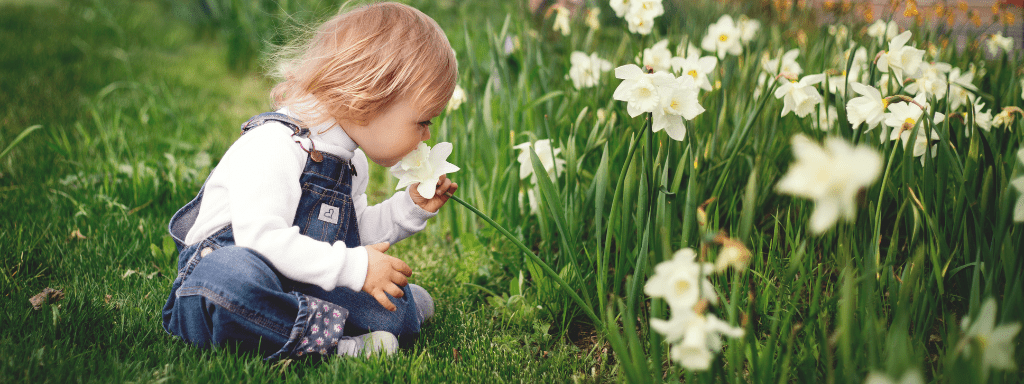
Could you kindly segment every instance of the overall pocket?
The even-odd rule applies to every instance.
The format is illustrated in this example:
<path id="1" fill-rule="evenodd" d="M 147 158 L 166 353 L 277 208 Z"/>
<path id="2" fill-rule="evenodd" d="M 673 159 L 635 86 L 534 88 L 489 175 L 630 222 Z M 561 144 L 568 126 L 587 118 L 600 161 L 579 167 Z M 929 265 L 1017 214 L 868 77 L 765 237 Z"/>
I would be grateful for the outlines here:
<path id="1" fill-rule="evenodd" d="M 354 217 L 354 209 L 351 197 L 347 194 L 321 187 L 312 183 L 302 183 L 302 195 L 294 222 L 300 229 L 300 233 L 317 240 L 332 243 L 339 239 L 339 233 L 346 233 L 350 221 L 350 217 Z"/>

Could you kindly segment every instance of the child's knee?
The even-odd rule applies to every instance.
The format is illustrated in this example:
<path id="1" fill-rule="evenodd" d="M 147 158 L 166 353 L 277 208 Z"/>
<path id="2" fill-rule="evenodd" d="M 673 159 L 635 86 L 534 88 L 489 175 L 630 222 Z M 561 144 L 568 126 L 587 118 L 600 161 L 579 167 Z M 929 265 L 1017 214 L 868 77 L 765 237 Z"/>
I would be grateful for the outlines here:
<path id="1" fill-rule="evenodd" d="M 202 347 L 231 340 L 266 338 L 288 340 L 298 309 L 298 299 L 294 294 L 283 292 L 280 279 L 261 257 L 246 248 L 234 246 L 229 246 L 206 252 L 200 251 L 201 258 L 193 270 L 187 275 L 174 293 L 173 304 L 166 327 L 168 331 L 181 337 L 191 343 Z"/>
<path id="2" fill-rule="evenodd" d="M 193 285 L 201 285 L 220 290 L 244 290 L 256 288 L 268 288 L 281 290 L 281 282 L 279 277 L 263 258 L 250 249 L 236 246 L 228 246 L 217 249 L 207 248 L 199 250 L 200 259 L 193 272 L 183 280 L 182 287 Z"/>

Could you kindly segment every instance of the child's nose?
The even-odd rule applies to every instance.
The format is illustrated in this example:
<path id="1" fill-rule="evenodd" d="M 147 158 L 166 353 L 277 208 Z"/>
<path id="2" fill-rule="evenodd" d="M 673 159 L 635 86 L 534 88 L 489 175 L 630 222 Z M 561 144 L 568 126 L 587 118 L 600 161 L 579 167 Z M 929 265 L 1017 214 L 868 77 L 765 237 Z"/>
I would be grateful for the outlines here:
<path id="1" fill-rule="evenodd" d="M 431 134 L 429 128 L 427 129 L 425 129 L 421 141 L 427 141 L 431 138 Z"/>

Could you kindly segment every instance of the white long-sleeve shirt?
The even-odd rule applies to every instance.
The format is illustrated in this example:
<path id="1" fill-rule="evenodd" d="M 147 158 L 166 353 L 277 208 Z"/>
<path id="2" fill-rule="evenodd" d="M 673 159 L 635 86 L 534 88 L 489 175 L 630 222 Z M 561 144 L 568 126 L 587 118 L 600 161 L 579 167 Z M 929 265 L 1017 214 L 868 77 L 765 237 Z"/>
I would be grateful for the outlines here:
<path id="1" fill-rule="evenodd" d="M 252 249 L 267 258 L 284 277 L 299 282 L 313 284 L 329 291 L 339 287 L 347 287 L 355 291 L 361 290 L 367 274 L 367 253 L 365 247 L 348 248 L 342 240 L 331 243 L 316 240 L 300 234 L 298 227 L 292 225 L 301 195 L 300 178 L 309 155 L 297 144 L 290 128 L 276 121 L 271 121 L 244 134 L 227 151 L 208 179 L 197 220 L 185 238 L 185 244 L 192 245 L 205 239 L 226 225 L 231 223 L 236 245 Z M 398 192 L 380 204 L 368 206 L 366 194 L 369 172 L 366 156 L 340 126 L 332 120 L 310 128 L 310 139 L 299 139 L 308 150 L 312 141 L 316 149 L 351 161 L 357 172 L 352 178 L 352 196 L 361 244 L 368 245 L 384 242 L 394 243 L 425 228 L 427 220 L 435 215 L 414 204 L 407 191 Z M 293 116 L 286 107 L 278 112 Z"/>

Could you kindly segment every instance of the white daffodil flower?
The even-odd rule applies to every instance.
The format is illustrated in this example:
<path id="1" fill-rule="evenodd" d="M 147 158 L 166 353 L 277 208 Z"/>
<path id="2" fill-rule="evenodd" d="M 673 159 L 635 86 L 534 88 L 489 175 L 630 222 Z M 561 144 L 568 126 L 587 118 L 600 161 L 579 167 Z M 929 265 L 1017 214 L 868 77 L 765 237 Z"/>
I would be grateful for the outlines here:
<path id="1" fill-rule="evenodd" d="M 701 49 L 694 45 L 690 42 L 688 42 L 688 38 L 684 38 L 685 44 L 680 44 L 677 48 L 677 55 L 683 59 L 687 59 L 691 57 L 701 57 L 703 52 Z"/>
<path id="2" fill-rule="evenodd" d="M 701 48 L 709 52 L 715 52 L 719 60 L 724 59 L 726 54 L 737 56 L 742 53 L 741 36 L 742 32 L 735 24 L 732 18 L 728 15 L 724 15 L 715 23 L 710 25 L 706 34 L 701 43 Z"/>
<path id="3" fill-rule="evenodd" d="M 925 62 L 921 64 L 922 76 L 906 87 L 906 91 L 916 96 L 922 94 L 929 95 L 933 95 L 939 100 L 945 97 L 947 86 L 946 80 L 949 72 L 953 68 L 950 64 L 942 62 Z"/>
<path id="4" fill-rule="evenodd" d="M 554 180 L 562 171 L 566 162 L 557 156 L 562 152 L 561 148 L 552 148 L 551 143 L 549 139 L 537 140 L 535 143 L 525 142 L 512 147 L 521 151 L 517 157 L 517 160 L 520 164 L 520 178 L 523 179 L 530 177 L 533 184 L 537 184 L 537 178 L 534 172 L 533 163 L 529 151 L 532 146 L 547 174 Z"/>
<path id="5" fill-rule="evenodd" d="M 924 165 L 924 159 L 923 155 L 931 148 L 931 154 L 934 159 L 937 153 L 934 142 L 941 139 L 933 127 L 931 131 L 930 139 L 925 133 L 925 127 L 922 126 L 917 129 L 918 131 L 913 139 L 910 137 L 913 130 L 904 130 L 895 128 L 891 130 L 889 140 L 901 140 L 904 149 L 905 151 L 909 142 L 913 140 L 912 156 L 921 158 L 922 166 Z"/>
<path id="6" fill-rule="evenodd" d="M 814 200 L 815 208 L 808 225 L 812 233 L 820 234 L 835 224 L 838 219 L 842 218 L 852 221 L 856 215 L 856 196 L 859 191 L 873 184 L 882 171 L 882 158 L 876 151 L 865 146 L 854 147 L 839 137 L 828 137 L 823 147 L 802 134 L 798 134 L 791 139 L 795 161 L 776 186 L 777 192 Z"/>
<path id="7" fill-rule="evenodd" d="M 731 267 L 738 271 L 746 269 L 749 264 L 751 253 L 740 241 L 729 241 L 724 244 L 719 252 L 715 262 L 715 272 L 721 272 Z"/>
<path id="8" fill-rule="evenodd" d="M 595 30 L 600 28 L 600 17 L 601 9 L 597 7 L 593 7 L 587 9 L 585 16 L 585 24 L 591 29 Z"/>
<path id="9" fill-rule="evenodd" d="M 885 116 L 883 123 L 892 128 L 896 132 L 913 129 L 926 110 L 931 109 L 927 103 L 924 95 L 920 95 L 913 98 L 917 104 L 908 102 L 904 103 L 888 104 L 888 112 Z M 941 113 L 934 113 L 932 122 L 935 124 L 941 123 L 946 117 Z M 920 107 L 916 104 L 923 106 L 924 110 Z"/>
<path id="10" fill-rule="evenodd" d="M 902 129 L 912 129 L 920 119 L 924 112 L 921 108 L 911 103 L 898 103 L 893 103 L 888 106 L 888 113 L 885 114 L 884 124 L 893 128 L 895 132 Z M 908 128 L 903 128 L 905 126 Z"/>
<path id="11" fill-rule="evenodd" d="M 804 117 L 814 111 L 814 107 L 824 100 L 813 85 L 819 83 L 825 79 L 825 74 L 818 74 L 806 76 L 799 81 L 793 81 L 782 79 L 783 85 L 776 89 L 774 94 L 776 98 L 783 99 L 784 105 L 780 116 L 784 116 L 792 111 L 799 117 Z"/>
<path id="12" fill-rule="evenodd" d="M 837 25 L 829 25 L 827 30 L 829 34 L 835 38 L 836 43 L 840 45 L 844 44 L 849 33 L 849 29 L 843 24 Z"/>
<path id="13" fill-rule="evenodd" d="M 965 316 L 961 323 L 961 327 L 965 332 L 964 338 L 973 343 L 965 345 L 963 351 L 968 358 L 974 352 L 971 344 L 981 347 L 982 369 L 987 372 L 989 368 L 994 368 L 1006 370 L 1015 370 L 1016 366 L 1013 355 L 1015 347 L 1015 338 L 1021 327 L 1021 323 L 1017 322 L 995 326 L 997 307 L 995 299 L 990 297 L 984 302 L 976 320 L 972 322 Z"/>
<path id="14" fill-rule="evenodd" d="M 990 55 L 997 56 L 1002 51 L 1008 53 L 1013 53 L 1014 41 L 1013 37 L 1006 37 L 1002 35 L 1002 31 L 1000 31 L 995 34 L 991 35 L 989 39 L 986 42 Z"/>
<path id="15" fill-rule="evenodd" d="M 653 30 L 654 18 L 642 13 L 633 14 L 631 13 L 626 15 L 625 19 L 627 22 L 627 27 L 630 32 L 642 35 L 648 35 Z"/>
<path id="16" fill-rule="evenodd" d="M 570 18 L 571 12 L 565 7 L 560 5 L 556 5 L 552 7 L 553 11 L 554 9 L 555 17 L 553 25 L 553 30 L 560 33 L 564 36 L 568 36 L 571 32 Z"/>
<path id="17" fill-rule="evenodd" d="M 690 76 L 684 75 L 677 78 L 666 72 L 656 72 L 654 76 L 654 82 L 658 85 L 661 102 L 660 106 L 653 112 L 652 131 L 657 132 L 664 129 L 673 140 L 681 141 L 685 139 L 686 129 L 683 119 L 691 120 L 705 110 L 698 102 L 698 88 Z"/>
<path id="18" fill-rule="evenodd" d="M 650 323 L 652 329 L 662 335 L 667 342 L 671 343 L 675 343 L 683 339 L 687 330 L 687 326 L 690 321 L 689 317 L 693 316 L 697 316 L 692 307 L 688 308 L 673 308 L 671 317 L 668 319 L 651 318 Z"/>
<path id="19" fill-rule="evenodd" d="M 906 31 L 891 40 L 889 44 L 889 50 L 884 52 L 878 59 L 876 64 L 878 69 L 884 73 L 891 69 L 895 75 L 898 82 L 902 85 L 905 77 L 919 77 L 920 66 L 923 60 L 924 50 L 914 48 L 905 44 L 909 42 L 912 35 L 911 31 Z"/>
<path id="20" fill-rule="evenodd" d="M 699 329 L 693 329 L 683 328 L 686 330 L 693 332 L 694 336 L 686 338 L 686 342 L 678 344 L 674 344 L 670 346 L 670 358 L 687 369 L 695 371 L 705 371 L 710 368 L 710 364 L 715 355 L 712 351 L 702 346 L 698 337 Z"/>
<path id="21" fill-rule="evenodd" d="M 849 49 L 845 51 L 841 61 L 844 68 L 841 75 L 829 77 L 829 90 L 831 94 L 841 95 L 846 93 L 846 89 L 847 83 L 860 82 L 867 62 L 867 52 L 864 47 L 860 47 L 855 51 L 853 60 L 848 71 L 845 68 L 850 53 Z"/>
<path id="22" fill-rule="evenodd" d="M 865 380 L 864 384 L 925 384 L 924 378 L 920 372 L 915 369 L 911 369 L 904 372 L 903 376 L 898 381 L 883 373 L 877 372 L 873 372 L 869 373 Z"/>
<path id="23" fill-rule="evenodd" d="M 670 348 L 670 357 L 687 369 L 698 371 L 703 371 L 709 369 L 714 356 L 722 347 L 721 335 L 725 335 L 734 338 L 742 337 L 745 331 L 741 328 L 733 327 L 711 314 L 701 314 L 693 313 L 687 315 L 684 321 L 680 322 L 683 326 L 683 339 L 673 344 Z M 652 318 L 652 329 L 654 324 Z"/>
<path id="24" fill-rule="evenodd" d="M 867 30 L 867 35 L 876 39 L 879 44 L 883 43 L 886 40 L 891 39 L 898 34 L 898 25 L 893 21 L 886 22 L 882 20 L 876 20 Z"/>
<path id="25" fill-rule="evenodd" d="M 457 110 L 467 100 L 465 90 L 456 84 L 455 88 L 453 91 L 451 98 L 450 98 L 446 107 L 446 111 L 450 111 Z"/>
<path id="26" fill-rule="evenodd" d="M 765 88 L 765 83 L 768 81 L 769 75 L 763 72 L 758 75 L 757 84 L 753 92 L 753 100 L 759 100 L 762 93 L 762 89 Z"/>
<path id="27" fill-rule="evenodd" d="M 460 168 L 448 162 L 447 158 L 451 154 L 453 147 L 451 143 L 445 142 L 438 143 L 433 148 L 422 142 L 415 149 L 390 168 L 391 173 L 399 179 L 396 191 L 416 183 L 419 183 L 416 189 L 420 196 L 429 199 L 434 198 L 436 186 L 441 176 L 449 173 L 458 171 Z"/>
<path id="28" fill-rule="evenodd" d="M 957 111 L 961 106 L 969 104 L 969 97 L 973 92 L 977 92 L 978 88 L 972 83 L 975 75 L 974 71 L 963 71 L 959 68 L 953 68 L 949 73 L 949 95 L 950 111 Z"/>
<path id="29" fill-rule="evenodd" d="M 740 39 L 743 44 L 747 44 L 755 38 L 761 27 L 761 22 L 756 19 L 751 19 L 745 15 L 739 15 L 737 26 L 740 31 Z"/>
<path id="30" fill-rule="evenodd" d="M 611 70 L 613 66 L 609 61 L 599 58 L 595 52 L 589 55 L 583 52 L 575 51 L 570 56 L 570 60 L 571 66 L 568 75 L 577 89 L 582 89 L 595 86 L 600 82 L 601 73 Z"/>
<path id="31" fill-rule="evenodd" d="M 889 79 L 890 77 L 888 73 L 882 74 L 876 84 L 879 91 L 883 94 L 892 94 L 893 92 L 889 86 Z M 897 84 L 897 90 L 899 87 Z"/>
<path id="32" fill-rule="evenodd" d="M 1024 222 L 1024 175 L 1011 181 L 1011 183 L 1015 189 L 1017 189 L 1019 196 L 1015 205 L 1013 219 L 1016 222 Z M 1022 166 L 1024 164 L 1024 147 L 1017 152 L 1017 157 Z"/>
<path id="33" fill-rule="evenodd" d="M 536 214 L 538 211 L 539 203 L 537 202 L 536 193 L 534 188 L 528 188 L 525 193 L 521 190 L 519 193 L 518 198 L 520 206 L 522 206 L 527 203 L 530 209 L 530 214 Z M 527 200 L 524 202 L 524 198 Z"/>
<path id="34" fill-rule="evenodd" d="M 613 99 L 627 102 L 627 112 L 631 117 L 635 117 L 643 113 L 654 112 L 660 104 L 660 97 L 658 93 L 658 89 L 653 82 L 653 75 L 646 73 L 636 65 L 632 64 L 626 64 L 615 69 L 616 78 L 624 80 L 618 86 L 613 94 Z"/>
<path id="35" fill-rule="evenodd" d="M 972 106 L 974 111 L 974 123 L 980 128 L 986 131 L 990 131 L 993 124 L 993 117 L 990 110 L 982 112 L 982 110 L 986 105 L 977 98 L 974 103 Z M 970 126 L 965 129 L 965 135 L 970 136 L 971 132 Z M 965 113 L 964 115 L 965 121 L 969 116 Z"/>
<path id="36" fill-rule="evenodd" d="M 1013 113 L 1008 109 L 1004 109 L 993 118 L 991 123 L 993 127 L 1001 127 L 1009 129 L 1014 120 Z"/>
<path id="37" fill-rule="evenodd" d="M 633 0 L 610 0 L 610 6 L 615 13 L 617 17 L 625 17 L 626 13 L 630 10 L 631 4 Z"/>
<path id="38" fill-rule="evenodd" d="M 630 4 L 629 13 L 637 14 L 641 14 L 652 18 L 660 16 L 664 14 L 663 0 L 631 0 Z"/>
<path id="39" fill-rule="evenodd" d="M 692 77 L 697 87 L 706 91 L 713 90 L 709 79 L 708 74 L 712 73 L 717 64 L 717 59 L 713 56 L 707 56 L 703 57 L 695 56 L 688 56 L 686 57 L 672 57 L 671 62 L 672 70 L 677 73 L 683 76 L 687 75 Z"/>
<path id="40" fill-rule="evenodd" d="M 645 35 L 649 34 L 653 30 L 654 18 L 664 14 L 664 8 L 661 0 L 631 0 L 629 7 L 623 18 L 627 21 L 627 26 L 630 32 Z"/>
<path id="41" fill-rule="evenodd" d="M 649 48 L 643 50 L 643 65 L 651 68 L 655 71 L 669 71 L 671 64 L 672 54 L 668 47 L 668 39 L 663 39 Z"/>
<path id="42" fill-rule="evenodd" d="M 768 73 L 775 75 L 782 73 L 787 73 L 799 76 L 804 72 L 801 66 L 796 60 L 800 53 L 800 49 L 794 48 L 784 53 L 780 58 L 770 59 L 766 60 L 767 56 L 762 59 L 762 68 Z"/>
<path id="43" fill-rule="evenodd" d="M 710 263 L 696 263 L 696 253 L 691 248 L 685 248 L 675 252 L 671 260 L 664 261 L 655 266 L 655 272 L 644 286 L 644 292 L 651 297 L 663 298 L 675 312 L 681 312 L 689 310 L 702 299 L 706 299 L 711 303 L 717 303 L 717 297 L 713 286 L 707 278 L 707 273 L 711 272 L 713 267 Z"/>

